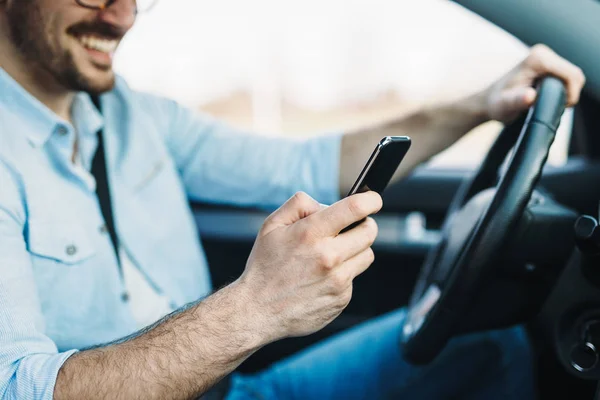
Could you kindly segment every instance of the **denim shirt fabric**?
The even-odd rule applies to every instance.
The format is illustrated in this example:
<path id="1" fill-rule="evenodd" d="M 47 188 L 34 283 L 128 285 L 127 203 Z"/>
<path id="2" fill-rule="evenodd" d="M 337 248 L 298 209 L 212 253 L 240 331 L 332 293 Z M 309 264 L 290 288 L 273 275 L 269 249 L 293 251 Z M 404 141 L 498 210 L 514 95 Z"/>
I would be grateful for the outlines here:
<path id="1" fill-rule="evenodd" d="M 322 203 L 329 204 L 338 199 L 340 135 L 327 135 L 310 139 L 270 138 L 234 130 L 206 116 L 179 106 L 176 102 L 131 90 L 120 77 L 113 90 L 101 96 L 103 115 L 98 113 L 87 94 L 77 93 L 71 112 L 73 125 L 61 119 L 28 93 L 0 68 L 0 399 L 51 399 L 58 371 L 66 359 L 79 349 L 112 341 L 134 333 L 135 325 L 129 306 L 122 298 L 124 287 L 95 193 L 95 180 L 88 171 L 97 146 L 97 131 L 103 129 L 115 222 L 120 241 L 153 287 L 173 301 L 172 307 L 177 308 L 208 295 L 211 290 L 210 276 L 188 200 L 268 208 L 276 207 L 298 190 L 304 190 Z M 71 160 L 74 145 L 78 147 L 82 165 Z"/>

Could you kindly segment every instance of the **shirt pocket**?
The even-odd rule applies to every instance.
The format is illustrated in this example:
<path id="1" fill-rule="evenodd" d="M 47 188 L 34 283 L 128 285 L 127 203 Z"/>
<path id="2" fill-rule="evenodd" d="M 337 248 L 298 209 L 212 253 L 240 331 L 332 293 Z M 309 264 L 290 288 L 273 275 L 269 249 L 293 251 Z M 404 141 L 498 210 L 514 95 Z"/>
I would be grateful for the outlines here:
<path id="1" fill-rule="evenodd" d="M 130 222 L 133 221 L 136 230 L 144 230 L 148 242 L 164 244 L 165 240 L 173 237 L 178 240 L 177 232 L 181 232 L 183 226 L 187 226 L 192 219 L 190 214 L 188 200 L 180 178 L 173 165 L 164 160 L 156 162 L 152 168 L 148 169 L 143 178 L 133 187 L 132 198 L 127 200 L 128 209 L 122 213 L 127 215 Z"/>
<path id="2" fill-rule="evenodd" d="M 148 187 L 150 187 L 157 182 L 160 182 L 160 180 L 166 173 L 166 167 L 165 169 L 166 160 L 162 159 L 159 159 L 153 162 L 149 168 L 144 168 L 140 174 L 132 189 L 134 193 L 142 192 Z"/>
<path id="3" fill-rule="evenodd" d="M 76 265 L 92 257 L 96 252 L 92 239 L 87 231 L 79 224 L 71 222 L 42 222 L 30 221 L 29 226 L 29 231 L 28 250 L 35 257 L 39 257 L 40 261 L 47 260 L 66 265 Z"/>

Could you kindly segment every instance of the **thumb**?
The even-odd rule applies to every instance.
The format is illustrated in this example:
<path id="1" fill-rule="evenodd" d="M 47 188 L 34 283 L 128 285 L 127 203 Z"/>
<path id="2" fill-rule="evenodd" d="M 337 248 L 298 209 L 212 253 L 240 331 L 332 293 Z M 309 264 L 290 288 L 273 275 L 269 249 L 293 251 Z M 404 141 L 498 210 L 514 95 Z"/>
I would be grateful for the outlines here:
<path id="1" fill-rule="evenodd" d="M 261 230 L 260 236 L 264 236 L 279 227 L 288 226 L 321 210 L 324 206 L 305 193 L 303 192 L 298 192 L 267 218 Z"/>
<path id="2" fill-rule="evenodd" d="M 517 88 L 507 89 L 500 94 L 499 98 L 494 106 L 494 119 L 504 122 L 509 122 L 517 117 L 520 113 L 533 105 L 537 97 L 537 93 L 535 89 L 531 87 L 519 87 Z"/>

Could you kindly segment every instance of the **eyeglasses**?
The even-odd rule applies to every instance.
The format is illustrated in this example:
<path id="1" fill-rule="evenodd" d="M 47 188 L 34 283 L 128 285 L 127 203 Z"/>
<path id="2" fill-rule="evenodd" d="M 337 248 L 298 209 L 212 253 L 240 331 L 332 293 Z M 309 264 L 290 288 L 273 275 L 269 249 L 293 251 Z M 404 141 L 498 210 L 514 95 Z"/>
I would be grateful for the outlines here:
<path id="1" fill-rule="evenodd" d="M 75 0 L 80 6 L 91 9 L 102 10 L 107 8 L 117 0 Z M 146 12 L 155 6 L 158 0 L 134 0 L 136 5 L 136 12 L 139 13 Z"/>

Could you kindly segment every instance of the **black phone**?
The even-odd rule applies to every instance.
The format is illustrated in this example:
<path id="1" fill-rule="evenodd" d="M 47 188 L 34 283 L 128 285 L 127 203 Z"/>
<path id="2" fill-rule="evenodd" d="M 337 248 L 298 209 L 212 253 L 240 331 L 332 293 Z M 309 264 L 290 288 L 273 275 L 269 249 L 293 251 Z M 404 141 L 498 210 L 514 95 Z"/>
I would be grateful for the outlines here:
<path id="1" fill-rule="evenodd" d="M 354 184 L 347 195 L 347 196 L 368 191 L 375 191 L 381 195 L 384 191 L 395 172 L 407 153 L 411 145 L 411 138 L 404 136 L 385 136 L 377 145 Z M 343 229 L 340 233 L 348 231 L 363 222 L 363 220 L 354 223 Z"/>

